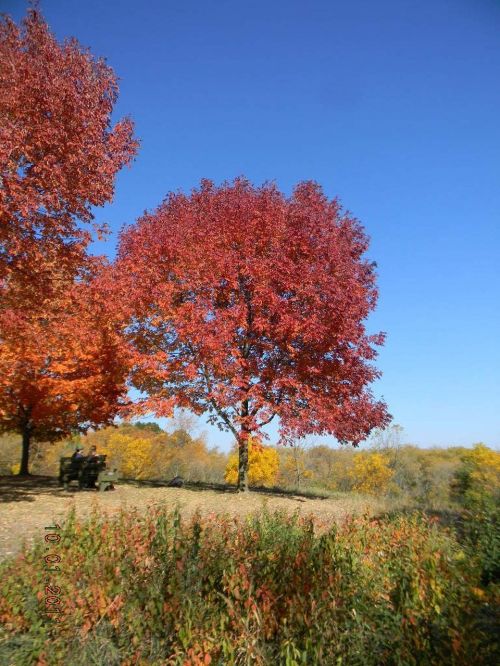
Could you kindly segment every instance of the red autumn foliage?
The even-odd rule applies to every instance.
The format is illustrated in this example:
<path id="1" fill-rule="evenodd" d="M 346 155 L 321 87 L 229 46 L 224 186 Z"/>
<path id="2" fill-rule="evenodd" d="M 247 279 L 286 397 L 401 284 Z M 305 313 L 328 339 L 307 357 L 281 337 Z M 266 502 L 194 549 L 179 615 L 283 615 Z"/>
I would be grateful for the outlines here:
<path id="1" fill-rule="evenodd" d="M 47 253 L 63 264 L 81 263 L 84 258 L 84 250 L 90 239 L 89 232 L 79 222 L 89 223 L 93 217 L 90 207 L 102 205 L 112 199 L 115 175 L 121 167 L 130 162 L 137 149 L 131 121 L 126 118 L 111 126 L 110 118 L 118 93 L 116 75 L 103 59 L 96 59 L 74 39 L 59 44 L 36 9 L 31 9 L 19 28 L 9 17 L 3 17 L 0 24 L 0 281 L 13 271 L 20 273 L 28 282 L 33 279 L 31 268 L 37 266 L 37 281 L 45 275 L 50 283 L 50 267 L 40 261 Z"/>
<path id="2" fill-rule="evenodd" d="M 72 430 L 109 422 L 116 411 L 124 383 L 124 364 L 119 341 L 108 320 L 102 299 L 90 284 L 99 261 L 86 255 L 92 228 L 100 234 L 103 230 L 92 224 L 92 208 L 112 200 L 115 177 L 119 169 L 130 162 L 138 148 L 129 118 L 111 125 L 111 116 L 118 94 L 116 75 L 103 59 L 97 59 L 73 39 L 59 45 L 36 8 L 30 10 L 19 27 L 7 16 L 0 21 L 0 431 L 15 430 L 23 434 L 22 473 L 27 473 L 30 438 L 50 440 L 64 436 Z"/>
<path id="3" fill-rule="evenodd" d="M 209 412 L 211 421 L 234 434 L 240 445 L 239 487 L 246 488 L 248 436 L 262 434 L 262 427 L 278 416 L 283 441 L 308 434 L 332 434 L 342 442 L 360 443 L 375 426 L 384 426 L 389 420 L 385 404 L 374 399 L 368 386 L 380 374 L 370 362 L 376 357 L 375 346 L 383 343 L 383 334 L 367 335 L 363 322 L 377 301 L 374 265 L 363 258 L 369 242 L 360 224 L 343 210 L 337 200 L 328 200 L 317 183 L 300 183 L 288 199 L 272 184 L 258 188 L 242 178 L 216 188 L 208 179 L 190 194 L 170 194 L 159 208 L 122 232 L 115 272 L 118 288 L 114 301 L 123 304 L 133 356 L 132 384 L 147 396 L 138 404 L 138 411 L 167 415 L 174 406 L 191 408 L 196 413 Z"/>
<path id="4" fill-rule="evenodd" d="M 125 383 L 128 367 L 121 339 L 107 314 L 107 304 L 95 282 L 70 284 L 54 298 L 47 299 L 39 312 L 23 311 L 18 308 L 3 308 L 0 312 L 0 329 L 2 333 L 2 347 L 0 355 L 0 432 L 19 432 L 23 437 L 23 447 L 20 474 L 28 474 L 29 449 L 32 438 L 41 441 L 54 441 L 75 432 L 111 422 L 118 410 L 121 396 L 126 392 Z"/>

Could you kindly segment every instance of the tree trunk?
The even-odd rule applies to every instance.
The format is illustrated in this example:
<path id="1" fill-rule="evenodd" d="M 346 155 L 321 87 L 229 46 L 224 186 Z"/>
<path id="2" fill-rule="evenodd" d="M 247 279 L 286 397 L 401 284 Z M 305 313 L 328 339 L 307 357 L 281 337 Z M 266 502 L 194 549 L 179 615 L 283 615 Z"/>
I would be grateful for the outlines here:
<path id="1" fill-rule="evenodd" d="M 239 440 L 239 455 L 238 478 L 238 492 L 248 492 L 248 453 L 250 432 L 242 429 Z"/>
<path id="2" fill-rule="evenodd" d="M 24 424 L 22 431 L 22 454 L 19 475 L 29 475 L 29 454 L 31 439 L 31 430 L 28 424 Z"/>

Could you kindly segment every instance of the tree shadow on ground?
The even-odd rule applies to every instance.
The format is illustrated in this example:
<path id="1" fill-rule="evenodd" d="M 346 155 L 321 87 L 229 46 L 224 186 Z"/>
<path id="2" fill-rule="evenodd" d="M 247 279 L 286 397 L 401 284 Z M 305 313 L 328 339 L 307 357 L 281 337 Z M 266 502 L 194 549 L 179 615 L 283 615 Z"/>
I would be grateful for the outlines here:
<path id="1" fill-rule="evenodd" d="M 185 481 L 178 487 L 185 490 L 200 491 L 205 491 L 209 490 L 222 493 L 236 493 L 236 488 L 232 486 L 228 486 L 224 484 L 217 483 Z M 120 485 L 127 486 L 131 486 L 137 488 L 171 488 L 175 490 L 179 488 L 176 486 L 171 486 L 169 482 L 164 480 L 149 480 L 127 479 L 123 479 L 119 481 Z"/>
<path id="2" fill-rule="evenodd" d="M 92 491 L 92 489 L 86 489 L 80 490 L 71 487 L 67 490 L 59 486 L 57 477 L 36 475 L 20 476 L 0 476 L 0 503 L 21 502 L 33 502 L 39 496 L 43 495 L 53 498 L 62 497 L 66 498 L 74 496 L 73 490 L 78 490 L 78 492 Z"/>
<path id="3" fill-rule="evenodd" d="M 273 497 L 279 496 L 301 501 L 306 501 L 306 499 L 328 499 L 329 495 L 325 494 L 321 494 L 310 491 L 289 490 L 277 487 L 250 486 L 249 491 L 252 493 L 256 493 Z M 184 481 L 181 487 L 182 489 L 196 492 L 207 491 L 207 490 L 217 492 L 224 494 L 238 494 L 236 486 L 213 482 L 189 481 Z M 127 479 L 123 481 L 124 485 L 131 485 L 138 488 L 143 487 L 159 487 L 166 488 L 171 487 L 177 489 L 168 482 L 163 480 L 141 480 Z"/>
<path id="4" fill-rule="evenodd" d="M 260 487 L 251 487 L 250 490 L 257 493 L 270 496 L 279 496 L 289 498 L 296 500 L 305 501 L 308 499 L 321 500 L 329 499 L 330 497 L 328 493 L 321 494 L 313 491 L 293 489 L 286 489 L 278 487 L 270 487 L 272 488 L 258 486 Z"/>
<path id="5" fill-rule="evenodd" d="M 79 488 L 75 485 L 71 486 L 66 490 L 59 486 L 57 477 L 37 475 L 21 476 L 10 476 L 0 476 L 0 503 L 35 501 L 36 497 L 43 495 L 55 498 L 62 497 L 66 498 L 87 492 L 95 493 L 96 489 Z M 321 494 L 305 490 L 291 490 L 275 487 L 250 486 L 250 493 L 273 497 L 282 497 L 304 502 L 308 499 L 328 499 L 329 494 Z M 222 494 L 239 494 L 235 486 L 215 482 L 183 481 L 181 489 L 196 492 L 210 491 Z M 124 487 L 145 488 L 172 488 L 166 480 L 146 480 L 122 479 L 117 484 Z"/>

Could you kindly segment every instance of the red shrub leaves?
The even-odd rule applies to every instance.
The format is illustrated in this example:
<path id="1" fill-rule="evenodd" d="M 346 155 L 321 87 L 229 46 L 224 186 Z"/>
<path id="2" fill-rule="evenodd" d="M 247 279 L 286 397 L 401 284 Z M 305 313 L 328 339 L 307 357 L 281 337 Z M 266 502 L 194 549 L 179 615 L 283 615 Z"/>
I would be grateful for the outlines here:
<path id="1" fill-rule="evenodd" d="M 10 643 L 30 650 L 33 663 L 45 657 L 47 664 L 73 663 L 70 658 L 77 648 L 79 663 L 91 663 L 90 655 L 112 648 L 116 663 L 187 664 L 208 663 L 237 663 L 237 655 L 251 655 L 254 664 L 286 663 L 287 654 L 302 654 L 304 663 L 360 663 L 368 665 L 429 663 L 492 664 L 494 624 L 478 626 L 478 614 L 494 607 L 496 590 L 479 587 L 480 570 L 474 557 L 467 557 L 452 534 L 418 516 L 385 518 L 376 523 L 369 518 L 361 518 L 321 531 L 308 519 L 264 512 L 242 521 L 219 515 L 182 521 L 178 513 L 167 513 L 160 507 L 152 507 L 143 516 L 130 512 L 107 518 L 96 513 L 83 525 L 71 515 L 62 532 L 61 550 L 65 561 L 58 578 L 65 602 L 58 625 L 43 617 L 44 607 L 36 597 L 41 585 L 40 560 L 45 552 L 43 541 L 21 558 L 0 564 L 0 616 L 5 626 L 0 652 Z"/>

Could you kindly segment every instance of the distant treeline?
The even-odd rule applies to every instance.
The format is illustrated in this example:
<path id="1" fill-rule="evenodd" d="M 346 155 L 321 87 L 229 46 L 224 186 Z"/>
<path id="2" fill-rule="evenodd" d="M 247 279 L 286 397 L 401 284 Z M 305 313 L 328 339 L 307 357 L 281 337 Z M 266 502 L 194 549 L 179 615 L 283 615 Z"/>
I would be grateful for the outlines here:
<path id="1" fill-rule="evenodd" d="M 476 477 L 495 488 L 498 482 L 499 453 L 481 444 L 472 447 L 422 448 L 410 445 L 377 445 L 362 451 L 345 447 L 335 449 L 325 445 L 277 447 L 263 446 L 255 441 L 250 447 L 250 483 L 254 485 L 273 486 L 301 490 L 320 490 L 328 492 L 351 492 L 396 498 L 429 507 L 443 507 L 452 502 L 461 471 L 472 464 L 476 466 Z M 235 483 L 237 478 L 237 456 L 235 452 L 227 454 L 208 446 L 204 436 L 193 436 L 188 426 L 180 426 L 166 433 L 156 423 L 136 423 L 107 428 L 53 444 L 36 444 L 33 459 L 33 472 L 37 474 L 57 475 L 61 455 L 71 455 L 78 442 L 87 448 L 95 444 L 99 452 L 107 455 L 109 465 L 117 468 L 123 478 L 148 480 L 167 479 L 181 475 L 185 480 L 215 483 Z M 4 436 L 2 440 L 2 458 L 0 472 L 4 474 L 15 473 L 20 444 L 18 437 Z"/>

